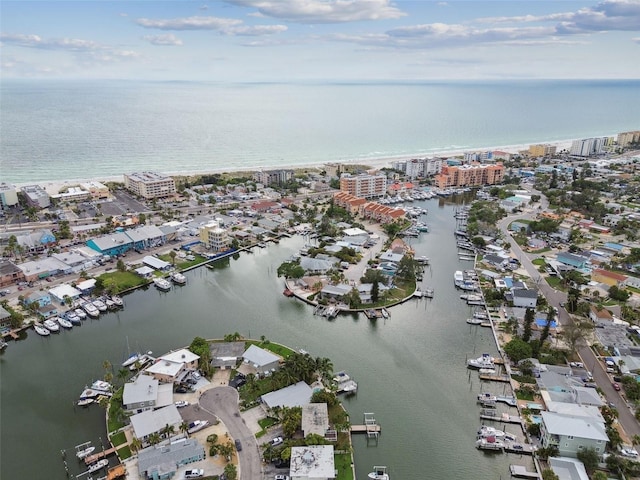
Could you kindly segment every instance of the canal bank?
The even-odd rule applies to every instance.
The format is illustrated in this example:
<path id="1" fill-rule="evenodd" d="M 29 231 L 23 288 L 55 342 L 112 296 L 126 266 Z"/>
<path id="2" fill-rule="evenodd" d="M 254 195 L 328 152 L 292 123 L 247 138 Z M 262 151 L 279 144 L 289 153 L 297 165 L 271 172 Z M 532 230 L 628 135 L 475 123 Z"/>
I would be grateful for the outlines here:
<path id="1" fill-rule="evenodd" d="M 353 437 L 357 478 L 364 478 L 374 465 L 388 465 L 391 478 L 422 478 L 428 470 L 430 479 L 459 478 L 489 480 L 508 475 L 508 466 L 515 458 L 488 456 L 475 449 L 475 434 L 480 423 L 475 399 L 481 388 L 479 381 L 468 377 L 465 360 L 496 349 L 489 329 L 470 329 L 465 321 L 470 312 L 453 286 L 453 272 L 460 268 L 452 232 L 454 228 L 454 206 L 438 200 L 421 202 L 429 211 L 430 233 L 409 241 L 417 253 L 432 259 L 422 284 L 437 289 L 435 299 L 408 302 L 393 308 L 391 319 L 367 320 L 364 315 L 345 314 L 332 321 L 313 316 L 312 307 L 282 296 L 282 279 L 277 277 L 277 267 L 301 248 L 305 241 L 297 236 L 241 256 L 214 270 L 202 268 L 187 272 L 188 284 L 163 293 L 153 288 L 140 289 L 126 296 L 126 310 L 108 314 L 52 338 L 40 338 L 30 333 L 26 340 L 15 342 L 0 359 L 1 376 L 0 399 L 2 478 L 66 478 L 59 451 L 89 440 L 105 439 L 104 414 L 97 406 L 86 409 L 74 408 L 73 403 L 84 384 L 103 375 L 102 362 L 122 363 L 127 336 L 131 344 L 158 353 L 182 344 L 189 344 L 194 337 L 219 338 L 236 331 L 247 337 L 265 337 L 333 360 L 335 371 L 346 370 L 358 381 L 358 394 L 342 400 L 352 419 L 358 421 L 365 412 L 373 412 L 384 430 L 376 445 L 362 436 Z"/>

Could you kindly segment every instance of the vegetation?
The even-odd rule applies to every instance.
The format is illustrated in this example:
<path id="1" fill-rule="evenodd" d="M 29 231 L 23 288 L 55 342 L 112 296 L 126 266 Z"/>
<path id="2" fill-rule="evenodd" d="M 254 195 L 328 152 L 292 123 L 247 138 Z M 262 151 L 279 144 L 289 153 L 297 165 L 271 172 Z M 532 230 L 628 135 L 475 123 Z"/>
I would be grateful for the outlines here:
<path id="1" fill-rule="evenodd" d="M 146 284 L 147 280 L 130 271 L 120 272 L 122 271 L 115 271 L 113 272 L 106 272 L 96 278 L 96 284 L 95 289 L 96 293 L 108 293 L 115 294 Z"/>

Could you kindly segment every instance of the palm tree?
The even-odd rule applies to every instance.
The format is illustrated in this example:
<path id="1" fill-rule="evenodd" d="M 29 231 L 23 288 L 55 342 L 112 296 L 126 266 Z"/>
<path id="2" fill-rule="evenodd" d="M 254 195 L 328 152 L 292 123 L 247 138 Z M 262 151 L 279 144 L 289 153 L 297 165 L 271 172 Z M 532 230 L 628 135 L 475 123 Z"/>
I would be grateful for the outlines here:
<path id="1" fill-rule="evenodd" d="M 135 452 L 139 451 L 142 446 L 142 443 L 137 437 L 133 437 L 129 445 L 131 451 Z"/>
<path id="2" fill-rule="evenodd" d="M 148 440 L 151 445 L 155 445 L 159 443 L 161 439 L 160 434 L 157 432 L 153 432 L 148 436 Z"/>
<path id="3" fill-rule="evenodd" d="M 189 437 L 188 428 L 189 430 L 189 425 L 187 422 L 183 420 L 181 424 L 179 425 L 179 429 L 181 433 L 186 434 L 187 437 Z"/>
<path id="4" fill-rule="evenodd" d="M 321 378 L 323 382 L 327 382 L 327 383 L 331 380 L 333 372 L 333 365 L 330 359 L 323 357 L 316 357 L 314 362 L 316 371 Z"/>
<path id="5" fill-rule="evenodd" d="M 166 438 L 170 437 L 175 431 L 175 430 L 174 426 L 167 424 L 161 430 L 162 436 Z"/>
<path id="6" fill-rule="evenodd" d="M 117 373 L 117 378 L 122 382 L 123 386 L 124 384 L 128 378 L 130 373 L 130 370 L 126 368 L 120 368 Z"/>

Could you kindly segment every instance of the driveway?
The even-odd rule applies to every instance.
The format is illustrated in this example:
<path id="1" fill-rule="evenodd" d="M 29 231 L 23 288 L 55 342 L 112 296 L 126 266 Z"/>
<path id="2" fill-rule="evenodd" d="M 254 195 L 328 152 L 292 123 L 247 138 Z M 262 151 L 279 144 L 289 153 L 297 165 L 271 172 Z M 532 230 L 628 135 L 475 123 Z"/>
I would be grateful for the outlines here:
<path id="1" fill-rule="evenodd" d="M 231 438 L 240 441 L 243 449 L 238 453 L 239 463 L 239 478 L 243 480 L 262 480 L 262 461 L 260 451 L 254 435 L 248 427 L 240 414 L 238 406 L 238 393 L 234 388 L 227 386 L 220 386 L 204 391 L 200 397 L 199 404 L 202 409 L 216 415 L 225 425 Z"/>

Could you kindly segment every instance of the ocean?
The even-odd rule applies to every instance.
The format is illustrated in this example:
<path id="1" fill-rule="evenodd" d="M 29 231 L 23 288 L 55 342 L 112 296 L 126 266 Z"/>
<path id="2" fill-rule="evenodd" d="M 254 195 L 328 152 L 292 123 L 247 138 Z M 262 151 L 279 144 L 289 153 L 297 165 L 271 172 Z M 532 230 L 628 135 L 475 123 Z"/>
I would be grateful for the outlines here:
<path id="1" fill-rule="evenodd" d="M 377 159 L 434 155 L 438 152 L 603 136 L 640 128 L 640 81 L 537 81 L 386 83 L 262 83 L 226 84 L 193 82 L 68 81 L 4 80 L 0 86 L 0 170 L 2 181 L 17 183 L 110 177 L 143 170 L 178 173 L 310 165 L 338 161 L 365 162 Z"/>

